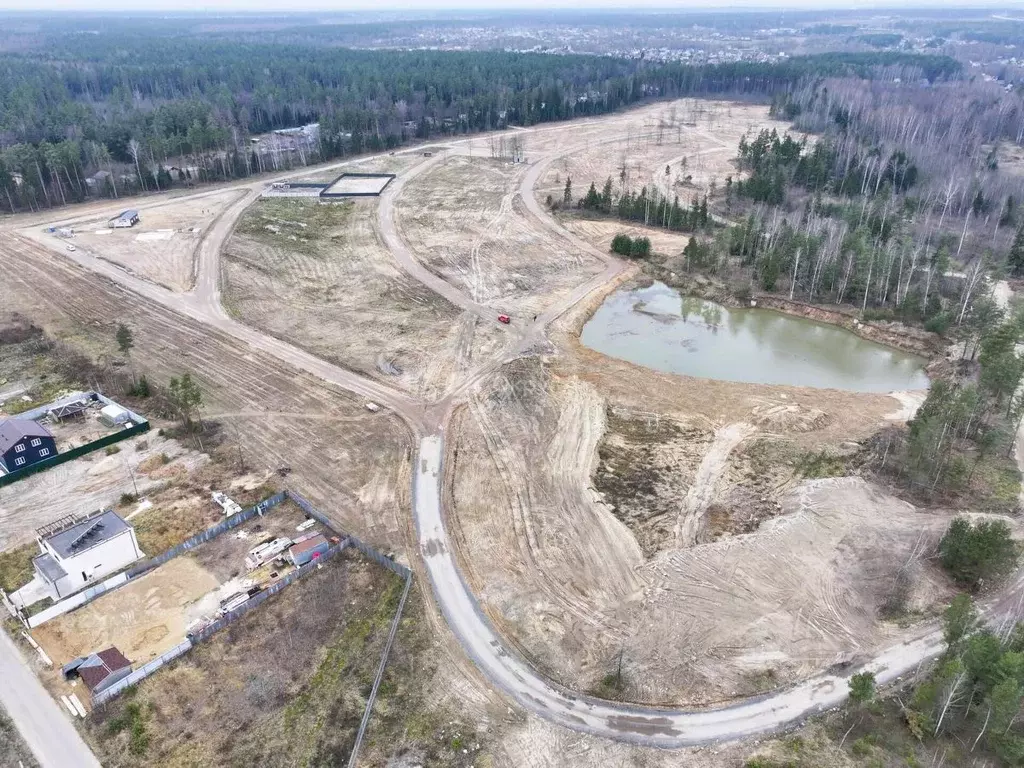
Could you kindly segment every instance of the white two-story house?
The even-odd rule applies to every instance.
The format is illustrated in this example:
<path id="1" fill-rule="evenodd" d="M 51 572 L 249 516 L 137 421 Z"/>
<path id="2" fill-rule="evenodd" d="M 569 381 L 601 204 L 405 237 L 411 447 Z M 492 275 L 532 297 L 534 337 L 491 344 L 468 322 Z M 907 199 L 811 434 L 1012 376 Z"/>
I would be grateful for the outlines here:
<path id="1" fill-rule="evenodd" d="M 84 517 L 68 516 L 38 530 L 37 540 L 42 553 L 33 560 L 35 572 L 52 598 L 59 600 L 88 587 L 134 562 L 143 556 L 133 528 L 112 510 L 106 510 Z"/>

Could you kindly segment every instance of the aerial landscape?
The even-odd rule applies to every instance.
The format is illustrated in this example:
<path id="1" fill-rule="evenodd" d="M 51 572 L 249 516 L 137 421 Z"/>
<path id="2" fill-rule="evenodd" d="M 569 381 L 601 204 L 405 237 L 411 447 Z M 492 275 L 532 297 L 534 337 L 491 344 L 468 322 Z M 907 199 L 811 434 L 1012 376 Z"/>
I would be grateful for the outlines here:
<path id="1" fill-rule="evenodd" d="M 230 3 L 205 9 L 0 9 L 0 767 L 260 766 L 774 768 L 1024 765 L 1024 8 L 589 8 L 269 10 Z"/>

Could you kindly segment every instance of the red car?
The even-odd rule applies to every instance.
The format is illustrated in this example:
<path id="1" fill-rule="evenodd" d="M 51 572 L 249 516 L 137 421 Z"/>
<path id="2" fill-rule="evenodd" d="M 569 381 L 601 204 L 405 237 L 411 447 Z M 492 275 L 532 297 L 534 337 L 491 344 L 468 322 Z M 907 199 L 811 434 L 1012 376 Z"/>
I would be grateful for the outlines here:
<path id="1" fill-rule="evenodd" d="M 505 314 L 498 315 L 498 321 L 503 324 L 510 324 L 511 321 L 509 316 Z"/>

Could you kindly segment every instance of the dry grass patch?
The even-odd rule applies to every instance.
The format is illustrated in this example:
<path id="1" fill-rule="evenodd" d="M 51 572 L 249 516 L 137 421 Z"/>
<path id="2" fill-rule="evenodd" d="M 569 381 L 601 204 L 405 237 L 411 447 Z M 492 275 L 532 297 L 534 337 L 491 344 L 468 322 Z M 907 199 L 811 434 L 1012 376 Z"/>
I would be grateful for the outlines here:
<path id="1" fill-rule="evenodd" d="M 106 766 L 144 766 L 243 765 L 275 766 L 342 765 L 347 759 L 402 587 L 401 579 L 348 551 L 311 576 L 289 587 L 235 624 L 141 684 L 132 696 L 122 697 L 96 713 L 86 724 L 87 735 Z"/>

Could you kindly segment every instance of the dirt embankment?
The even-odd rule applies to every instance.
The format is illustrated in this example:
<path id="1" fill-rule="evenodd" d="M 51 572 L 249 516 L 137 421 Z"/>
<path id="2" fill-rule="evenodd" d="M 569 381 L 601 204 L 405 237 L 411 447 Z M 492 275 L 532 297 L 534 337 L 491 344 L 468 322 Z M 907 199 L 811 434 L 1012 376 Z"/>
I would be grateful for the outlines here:
<path id="1" fill-rule="evenodd" d="M 928 357 L 942 354 L 946 345 L 938 335 L 924 330 L 897 323 L 864 322 L 855 317 L 854 310 L 832 309 L 769 295 L 759 294 L 754 297 L 758 307 L 767 308 L 810 319 L 843 327 L 864 338 Z"/>

